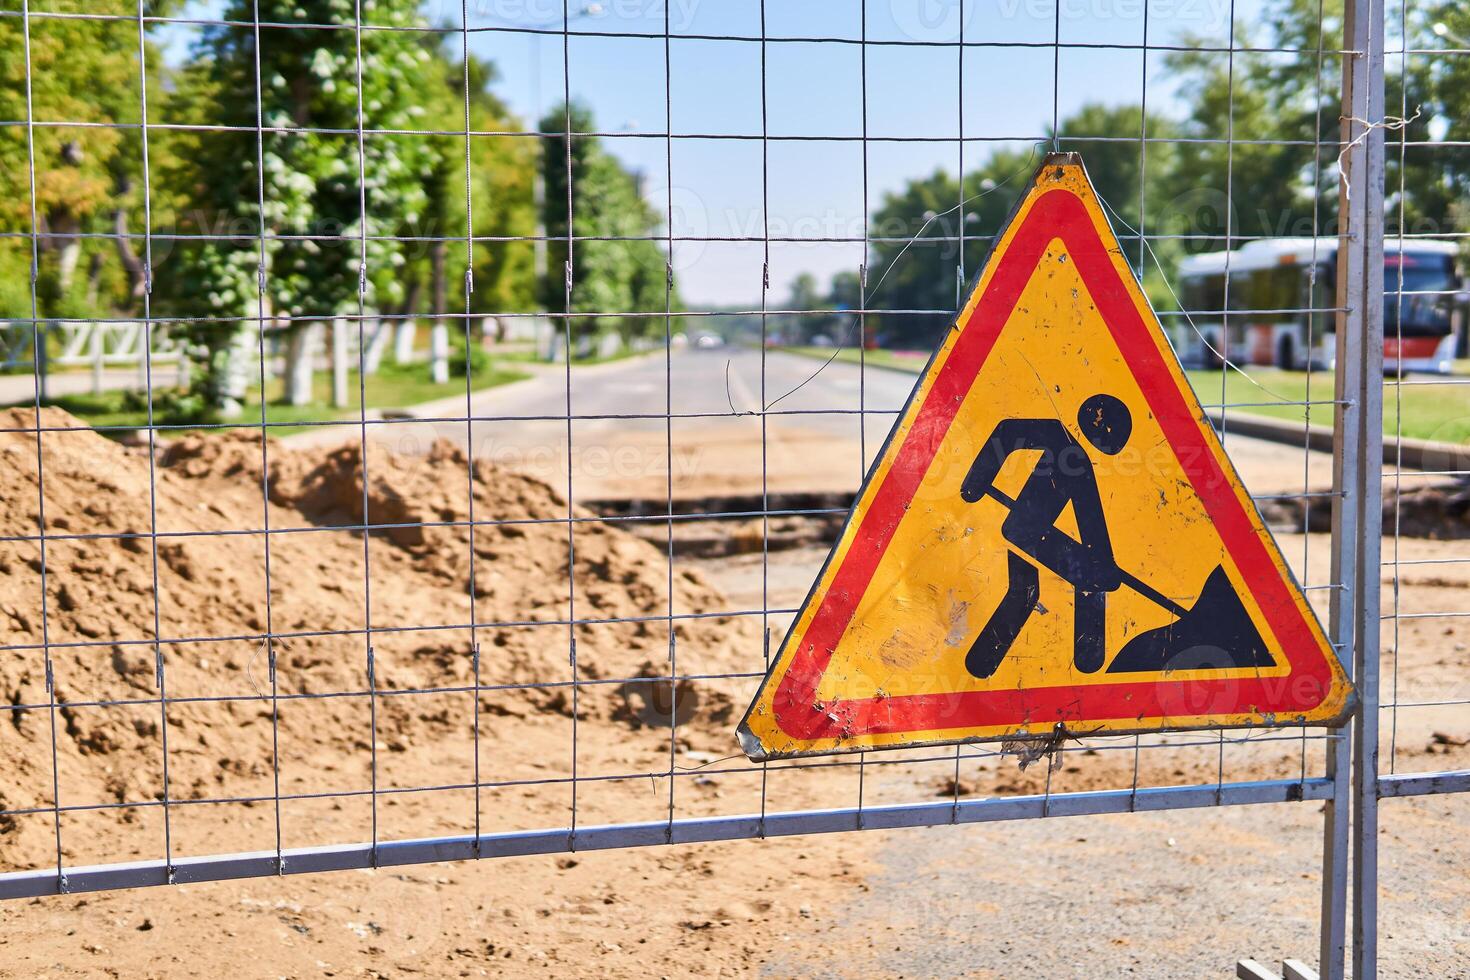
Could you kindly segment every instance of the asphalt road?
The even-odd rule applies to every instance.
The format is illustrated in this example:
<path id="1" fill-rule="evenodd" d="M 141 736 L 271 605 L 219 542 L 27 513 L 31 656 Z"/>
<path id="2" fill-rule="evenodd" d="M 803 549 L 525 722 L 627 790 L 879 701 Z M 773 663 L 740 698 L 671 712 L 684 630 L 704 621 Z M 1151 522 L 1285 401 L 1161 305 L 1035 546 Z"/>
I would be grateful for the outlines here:
<path id="1" fill-rule="evenodd" d="M 472 399 L 473 426 L 466 426 L 463 398 L 452 398 L 414 409 L 418 418 L 368 426 L 371 441 L 408 453 L 424 452 L 435 437 L 472 447 L 474 455 L 539 476 L 564 489 L 570 467 L 573 495 L 577 500 L 667 495 L 671 474 L 675 496 L 790 490 L 854 491 L 916 381 L 915 375 L 775 352 L 731 347 L 711 350 L 685 350 L 572 369 L 570 391 L 565 366 L 538 366 L 532 379 L 474 395 Z M 292 437 L 293 443 L 331 443 L 360 438 L 355 422 Z M 763 391 L 768 411 L 760 417 Z M 569 406 L 571 447 L 568 451 Z"/>
<path id="2" fill-rule="evenodd" d="M 569 389 L 565 365 L 539 365 L 530 380 L 475 394 L 472 399 L 473 427 L 466 426 L 463 397 L 415 408 L 416 418 L 369 425 L 370 440 L 402 453 L 421 453 L 438 437 L 472 447 L 475 456 L 535 475 L 565 491 L 569 480 L 574 500 L 680 497 L 791 491 L 854 492 L 918 378 L 914 374 L 773 351 L 731 347 L 708 350 L 685 350 L 572 369 Z M 1330 457 L 1229 434 L 1225 446 L 1253 493 L 1277 493 L 1330 487 Z M 292 437 L 295 443 L 333 443 L 361 438 L 355 422 Z M 571 412 L 569 451 L 567 413 Z"/>

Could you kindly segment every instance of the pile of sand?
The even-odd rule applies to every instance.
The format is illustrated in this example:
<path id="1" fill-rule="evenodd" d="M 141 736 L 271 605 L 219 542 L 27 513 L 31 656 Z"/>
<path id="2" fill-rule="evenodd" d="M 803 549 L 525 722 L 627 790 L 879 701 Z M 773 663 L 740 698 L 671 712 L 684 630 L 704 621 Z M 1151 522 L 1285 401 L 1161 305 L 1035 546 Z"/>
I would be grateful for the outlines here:
<path id="1" fill-rule="evenodd" d="M 380 751 L 442 741 L 462 746 L 473 717 L 474 644 L 480 649 L 479 708 L 483 743 L 500 758 L 517 753 L 514 726 L 564 729 L 574 707 L 568 619 L 599 621 L 575 629 L 578 722 L 623 732 L 668 724 L 668 682 L 622 683 L 668 673 L 669 565 L 658 549 L 615 527 L 589 519 L 570 523 L 576 573 L 568 580 L 568 504 L 547 484 L 476 461 L 472 478 L 465 455 L 446 442 L 413 459 L 370 448 L 366 468 L 357 445 L 329 451 L 294 451 L 245 433 L 180 438 L 159 451 L 151 475 L 148 450 L 109 442 L 60 409 L 41 412 L 41 435 L 44 481 L 38 479 L 36 434 L 32 410 L 0 412 L 0 485 L 0 616 L 0 810 L 51 805 L 53 718 L 48 704 L 42 642 L 50 642 L 58 710 L 54 722 L 64 802 L 156 800 L 161 794 L 162 749 L 155 624 L 167 693 L 171 797 L 208 799 L 238 794 L 238 776 L 270 777 L 274 745 L 313 745 L 329 769 L 366 764 L 371 700 Z M 746 672 L 761 662 L 759 628 L 746 618 L 677 619 L 675 644 L 680 675 Z M 675 711 L 691 737 L 734 752 L 731 687 L 684 680 Z M 680 569 L 673 580 L 673 612 L 682 616 L 727 610 L 726 600 L 692 571 Z M 0 819 L 0 850 L 17 847 L 30 822 Z M 434 690 L 442 694 L 367 697 L 369 643 L 377 691 Z M 38 527 L 47 529 L 44 591 Z M 467 528 L 471 485 L 475 522 L 507 522 Z M 349 694 L 306 702 L 289 695 Z M 277 663 L 273 711 L 270 651 Z M 271 586 L 267 604 L 266 522 Z"/>

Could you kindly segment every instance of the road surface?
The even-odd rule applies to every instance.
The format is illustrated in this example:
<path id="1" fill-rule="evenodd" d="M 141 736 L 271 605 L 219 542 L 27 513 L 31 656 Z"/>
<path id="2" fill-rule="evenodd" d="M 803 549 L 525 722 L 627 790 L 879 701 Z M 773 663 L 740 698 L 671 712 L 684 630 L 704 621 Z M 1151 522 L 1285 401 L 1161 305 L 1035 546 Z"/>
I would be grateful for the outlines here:
<path id="1" fill-rule="evenodd" d="M 47 390 L 50 397 L 91 393 L 98 387 L 90 370 L 54 370 L 47 376 Z M 28 369 L 24 373 L 0 375 L 0 406 L 29 405 L 34 403 L 36 386 L 34 374 Z M 141 369 L 134 367 L 104 369 L 100 382 L 100 390 L 143 389 L 144 381 Z M 178 367 L 173 361 L 153 365 L 154 387 L 172 387 L 178 379 Z"/>
<path id="2" fill-rule="evenodd" d="M 475 457 L 529 472 L 565 490 L 570 469 L 573 499 L 580 501 L 627 497 L 662 498 L 671 491 L 677 497 L 774 492 L 850 492 L 856 490 L 918 378 L 914 374 L 771 351 L 730 347 L 711 350 L 685 350 L 572 369 L 570 397 L 565 366 L 543 366 L 528 380 L 472 396 L 473 427 L 466 426 L 463 398 L 451 398 L 415 409 L 416 418 L 368 425 L 370 441 L 402 453 L 424 452 L 436 437 L 472 446 Z M 1253 493 L 1275 493 L 1330 486 L 1330 457 L 1229 435 L 1226 447 Z M 356 422 L 291 437 L 294 443 L 328 444 L 361 438 Z M 568 404 L 572 447 L 568 452 Z M 768 411 L 759 415 L 763 392 Z"/>

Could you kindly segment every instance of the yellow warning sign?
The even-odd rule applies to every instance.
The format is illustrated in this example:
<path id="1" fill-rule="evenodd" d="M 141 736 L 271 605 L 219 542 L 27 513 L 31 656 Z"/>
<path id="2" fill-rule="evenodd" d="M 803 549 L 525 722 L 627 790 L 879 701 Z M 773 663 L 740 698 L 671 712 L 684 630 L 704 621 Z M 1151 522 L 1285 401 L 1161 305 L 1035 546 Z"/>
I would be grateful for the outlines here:
<path id="1" fill-rule="evenodd" d="M 743 748 L 754 759 L 870 748 L 1037 735 L 1192 728 L 1340 723 L 1351 707 L 1352 691 L 1336 656 L 1202 411 L 1113 234 L 1076 154 L 1055 154 L 1047 158 L 988 258 L 972 292 L 897 423 L 831 555 L 739 728 Z"/>

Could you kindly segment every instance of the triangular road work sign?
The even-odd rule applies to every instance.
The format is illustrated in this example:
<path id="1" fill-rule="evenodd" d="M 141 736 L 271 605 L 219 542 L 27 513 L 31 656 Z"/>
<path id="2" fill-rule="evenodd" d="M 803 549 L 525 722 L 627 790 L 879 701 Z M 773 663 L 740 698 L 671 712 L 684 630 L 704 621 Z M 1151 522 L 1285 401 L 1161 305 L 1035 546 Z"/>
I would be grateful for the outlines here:
<path id="1" fill-rule="evenodd" d="M 739 728 L 743 748 L 753 759 L 1033 735 L 1140 732 L 1182 728 L 1338 724 L 1352 709 L 1353 691 L 1318 622 L 1205 417 L 1101 210 L 1078 156 L 1050 155 L 993 248 L 964 307 L 924 373 L 857 498 L 848 522 Z"/>

